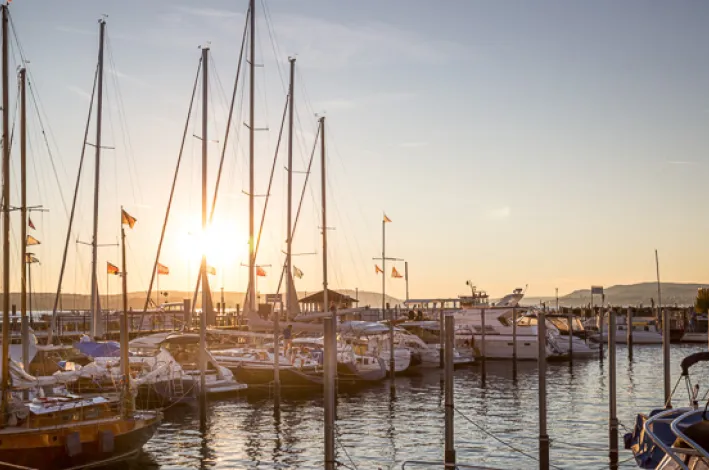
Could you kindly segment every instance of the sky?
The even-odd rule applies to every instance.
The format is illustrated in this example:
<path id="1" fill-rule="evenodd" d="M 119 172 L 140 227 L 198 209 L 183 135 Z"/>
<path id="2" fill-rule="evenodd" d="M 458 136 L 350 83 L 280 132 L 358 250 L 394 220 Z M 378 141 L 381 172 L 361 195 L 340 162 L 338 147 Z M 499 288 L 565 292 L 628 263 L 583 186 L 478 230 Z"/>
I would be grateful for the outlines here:
<path id="1" fill-rule="evenodd" d="M 326 116 L 329 287 L 381 291 L 374 258 L 382 255 L 382 214 L 393 220 L 386 227 L 386 255 L 408 261 L 411 298 L 453 297 L 468 292 L 467 280 L 496 297 L 528 285 L 528 295 L 562 294 L 593 285 L 627 284 L 655 279 L 654 249 L 658 250 L 663 281 L 706 282 L 709 265 L 706 175 L 709 165 L 709 4 L 703 1 L 452 1 L 445 2 L 360 0 L 356 2 L 257 0 L 255 142 L 256 225 L 261 219 L 288 83 L 288 57 L 296 57 L 293 175 L 296 208 L 317 131 L 317 116 Z M 210 200 L 222 150 L 225 158 L 221 189 L 205 251 L 217 272 L 211 286 L 237 292 L 246 290 L 248 249 L 248 102 L 248 80 L 241 76 L 229 142 L 224 146 L 227 113 L 235 77 L 248 2 L 212 0 L 191 3 L 175 1 L 15 0 L 12 5 L 11 75 L 25 56 L 30 78 L 28 203 L 49 209 L 31 214 L 40 244 L 33 251 L 42 263 L 32 266 L 33 291 L 56 291 L 97 59 L 99 18 L 107 14 L 103 133 L 100 172 L 99 265 L 100 292 L 119 292 L 120 278 L 106 275 L 106 261 L 119 265 L 120 205 L 139 220 L 128 234 L 128 286 L 131 291 L 147 289 L 202 48 L 210 47 L 208 116 L 208 175 Z M 193 290 L 201 249 L 201 90 L 190 118 L 175 196 L 160 261 L 171 273 L 160 277 L 160 290 Z M 293 244 L 294 263 L 305 275 L 296 281 L 298 291 L 315 291 L 322 287 L 320 151 L 315 155 Z M 95 148 L 87 146 L 62 290 L 89 293 L 91 248 L 79 242 L 91 241 Z M 276 291 L 286 237 L 286 135 L 278 155 L 258 259 L 268 273 L 257 285 L 261 293 Z M 12 214 L 13 291 L 19 289 L 19 214 Z M 405 261 L 387 262 L 387 294 L 404 298 L 405 281 L 389 277 L 392 264 L 403 274 Z M 14 139 L 11 204 L 19 206 L 19 153 Z M 10 77 L 11 126 L 16 122 L 16 81 Z M 91 120 L 88 143 L 95 144 L 95 114 Z"/>

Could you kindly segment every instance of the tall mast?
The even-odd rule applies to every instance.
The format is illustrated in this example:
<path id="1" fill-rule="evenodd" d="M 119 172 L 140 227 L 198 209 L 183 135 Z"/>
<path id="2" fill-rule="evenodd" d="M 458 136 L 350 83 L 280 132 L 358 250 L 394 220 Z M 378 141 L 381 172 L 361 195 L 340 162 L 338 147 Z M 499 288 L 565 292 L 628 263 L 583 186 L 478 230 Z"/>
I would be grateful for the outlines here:
<path id="1" fill-rule="evenodd" d="M 103 332 L 103 327 L 98 309 L 97 257 L 98 239 L 99 188 L 100 180 L 101 133 L 102 113 L 103 76 L 104 44 L 105 26 L 106 22 L 103 19 L 99 21 L 100 29 L 98 64 L 97 99 L 97 114 L 95 150 L 94 212 L 93 217 L 92 260 L 91 299 L 92 327 L 92 336 L 95 338 L 102 336 Z"/>
<path id="2" fill-rule="evenodd" d="M 286 318 L 290 320 L 292 308 L 291 301 L 292 292 L 291 292 L 293 283 L 289 281 L 292 275 L 292 176 L 293 172 L 292 168 L 293 162 L 293 126 L 294 102 L 295 58 L 289 58 L 290 66 L 289 108 L 289 129 L 288 152 L 288 161 L 287 165 L 288 169 L 287 184 L 287 241 L 286 270 L 287 274 L 286 291 Z"/>
<path id="3" fill-rule="evenodd" d="M 131 394 L 130 379 L 129 353 L 128 349 L 129 339 L 128 305 L 127 288 L 127 274 L 125 236 L 125 228 L 123 218 L 124 211 L 121 206 L 121 241 L 122 263 L 122 301 L 123 311 L 120 320 L 120 334 L 121 374 L 123 377 L 123 402 L 122 411 L 126 417 L 132 410 L 133 403 Z"/>
<path id="4" fill-rule="evenodd" d="M 250 32 L 249 49 L 250 77 L 250 99 L 249 122 L 249 231 L 249 278 L 248 307 L 251 312 L 255 312 L 256 308 L 255 295 L 256 295 L 255 284 L 255 251 L 254 228 L 254 194 L 255 190 L 254 177 L 254 123 L 255 101 L 255 6 L 255 0 L 250 0 Z"/>
<path id="5" fill-rule="evenodd" d="M 326 162 L 325 139 L 325 118 L 323 115 L 320 119 L 321 145 L 321 175 L 322 211 L 322 241 L 323 257 L 322 261 L 323 265 L 323 310 L 328 312 L 328 287 L 327 264 L 327 221 L 326 198 Z"/>
<path id="6" fill-rule="evenodd" d="M 6 413 L 10 381 L 9 377 L 10 309 L 10 219 L 9 215 L 10 201 L 10 164 L 9 129 L 9 101 L 8 30 L 8 5 L 2 5 L 2 65 L 2 106 L 3 126 L 2 145 L 3 143 L 2 166 L 3 192 L 2 196 L 3 260 L 3 312 L 2 335 L 2 369 L 0 389 L 0 424 L 4 425 Z"/>
<path id="7" fill-rule="evenodd" d="M 209 293 L 207 277 L 206 243 L 207 223 L 207 158 L 208 152 L 207 148 L 208 136 L 208 69 L 209 47 L 203 47 L 202 52 L 202 83 L 203 87 L 202 102 L 202 223 L 202 254 L 201 265 L 202 305 L 200 319 L 200 340 L 199 351 L 200 373 L 200 415 L 205 417 L 206 411 L 206 334 L 208 297 Z"/>
<path id="8" fill-rule="evenodd" d="M 27 132 L 26 123 L 26 70 L 24 67 L 19 70 L 20 94 L 20 108 L 21 130 L 20 138 L 21 178 L 21 252 L 20 256 L 21 276 L 21 297 L 20 301 L 21 311 L 21 318 L 25 318 L 27 311 L 27 274 L 29 266 L 26 259 L 27 247 L 27 185 L 26 180 L 27 176 L 26 153 L 26 136 Z"/>
<path id="9" fill-rule="evenodd" d="M 325 369 L 324 388 L 324 425 L 325 469 L 334 470 L 335 466 L 335 440 L 334 436 L 335 412 L 335 390 L 336 360 L 335 317 L 334 311 L 333 318 L 325 319 L 324 358 Z M 320 119 L 321 143 L 321 170 L 322 214 L 323 282 L 323 310 L 328 312 L 328 287 L 327 264 L 327 228 L 326 205 L 325 119 L 323 115 Z"/>

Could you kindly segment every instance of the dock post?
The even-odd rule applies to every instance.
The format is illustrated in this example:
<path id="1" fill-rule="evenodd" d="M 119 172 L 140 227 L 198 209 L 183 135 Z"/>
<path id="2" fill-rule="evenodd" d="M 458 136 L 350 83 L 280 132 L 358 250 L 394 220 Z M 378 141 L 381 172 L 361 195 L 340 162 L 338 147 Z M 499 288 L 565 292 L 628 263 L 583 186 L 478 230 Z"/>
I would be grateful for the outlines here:
<path id="1" fill-rule="evenodd" d="M 617 470 L 618 466 L 618 426 L 616 396 L 616 346 L 615 335 L 608 334 L 608 341 L 609 365 L 609 441 L 610 447 L 609 456 L 611 469 Z M 609 333 L 615 331 L 616 323 L 616 312 L 609 310 Z"/>
<path id="2" fill-rule="evenodd" d="M 573 363 L 573 314 L 572 310 L 569 310 L 568 317 L 569 333 L 568 331 L 569 337 L 569 361 Z"/>
<path id="3" fill-rule="evenodd" d="M 662 320 L 662 337 L 663 341 L 662 345 L 663 355 L 664 389 L 664 395 L 665 407 L 669 409 L 672 406 L 671 401 L 671 376 L 670 353 L 670 325 L 669 312 L 666 308 L 659 307 Z"/>
<path id="4" fill-rule="evenodd" d="M 626 324 L 627 330 L 627 341 L 628 355 L 632 360 L 633 350 L 633 318 L 632 307 L 627 307 L 626 317 L 627 326 Z"/>
<path id="5" fill-rule="evenodd" d="M 280 304 L 280 311 L 275 310 L 276 303 L 271 304 L 273 310 L 274 320 L 274 330 L 273 334 L 274 346 L 274 385 L 276 396 L 278 397 L 280 390 L 280 315 L 283 309 L 283 302 L 281 299 Z M 286 353 L 284 346 L 284 357 Z M 278 403 L 277 399 L 276 403 Z"/>
<path id="6" fill-rule="evenodd" d="M 192 316 L 191 303 L 191 299 L 187 298 L 188 299 L 183 299 L 183 330 L 190 330 L 192 327 Z M 142 323 L 139 327 L 139 332 L 143 325 Z"/>
<path id="7" fill-rule="evenodd" d="M 481 321 L 482 337 L 481 352 L 483 364 L 483 368 L 485 367 L 486 353 L 486 327 L 485 310 L 484 307 L 481 311 Z"/>
<path id="8" fill-rule="evenodd" d="M 602 361 L 603 358 L 603 346 L 604 342 L 602 337 L 604 328 L 603 308 L 601 307 L 598 314 L 599 324 L 599 342 L 598 340 L 599 348 L 599 356 Z M 608 335 L 609 339 L 611 335 L 611 334 L 609 330 Z"/>
<path id="9" fill-rule="evenodd" d="M 386 307 L 388 312 L 389 322 L 389 346 L 390 350 L 389 365 L 389 374 L 391 381 L 391 389 L 395 387 L 394 381 L 395 375 L 395 362 L 394 339 L 394 330 L 393 326 L 394 320 L 394 311 L 387 302 Z"/>
<path id="10" fill-rule="evenodd" d="M 25 372 L 29 373 L 30 356 L 29 351 L 29 325 L 27 313 L 26 311 L 21 313 L 21 340 L 22 342 L 21 347 L 22 361 Z M 15 314 L 15 305 L 12 305 L 13 314 Z"/>
<path id="11" fill-rule="evenodd" d="M 445 334 L 446 338 L 445 345 L 445 441 L 445 448 L 444 457 L 446 466 L 455 465 L 456 460 L 454 440 L 454 367 L 453 352 L 455 337 L 455 328 L 454 324 L 455 320 L 453 316 L 445 316 Z"/>
<path id="12" fill-rule="evenodd" d="M 547 433 L 547 408 L 546 385 L 546 330 L 545 319 L 546 315 L 544 310 L 540 310 L 538 320 L 538 375 L 539 397 L 539 470 L 549 470 L 549 437 Z"/>
<path id="13" fill-rule="evenodd" d="M 334 318 L 324 318 L 324 418 L 325 470 L 334 470 L 336 465 L 335 452 L 335 385 L 336 363 L 337 360 L 336 353 Z"/>
<path id="14" fill-rule="evenodd" d="M 513 340 L 513 356 L 514 366 L 516 366 L 517 356 L 517 308 L 513 306 L 513 322 L 512 326 Z"/>
<path id="15" fill-rule="evenodd" d="M 444 314 L 442 308 L 439 313 L 439 365 L 441 369 L 444 369 L 444 341 L 445 335 Z M 435 311 L 435 304 L 434 309 Z"/>

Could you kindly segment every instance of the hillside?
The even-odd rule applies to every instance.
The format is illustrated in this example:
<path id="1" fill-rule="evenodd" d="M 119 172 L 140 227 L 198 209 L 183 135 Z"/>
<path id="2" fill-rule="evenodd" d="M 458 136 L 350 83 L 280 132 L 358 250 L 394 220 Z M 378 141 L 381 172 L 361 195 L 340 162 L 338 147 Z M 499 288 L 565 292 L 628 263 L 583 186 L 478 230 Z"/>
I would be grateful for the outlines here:
<path id="1" fill-rule="evenodd" d="M 651 299 L 657 302 L 657 285 L 654 281 L 629 285 L 620 285 L 604 288 L 606 302 L 615 305 L 651 305 Z M 667 305 L 693 305 L 699 287 L 707 287 L 707 284 L 661 283 L 662 304 Z M 590 289 L 581 289 L 560 298 L 560 306 L 581 306 L 589 304 L 591 298 Z M 596 304 L 600 303 L 600 296 L 596 295 L 593 299 Z"/>

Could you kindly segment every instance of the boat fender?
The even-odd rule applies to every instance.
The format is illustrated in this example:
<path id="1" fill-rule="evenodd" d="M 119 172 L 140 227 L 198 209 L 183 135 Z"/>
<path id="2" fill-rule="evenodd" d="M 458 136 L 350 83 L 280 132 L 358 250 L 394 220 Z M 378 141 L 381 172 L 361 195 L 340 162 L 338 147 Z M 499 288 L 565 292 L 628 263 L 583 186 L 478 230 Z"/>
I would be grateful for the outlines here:
<path id="1" fill-rule="evenodd" d="M 82 453 L 82 446 L 79 432 L 72 432 L 67 435 L 65 443 L 66 450 L 69 457 L 74 457 Z"/>
<path id="2" fill-rule="evenodd" d="M 114 433 L 110 430 L 101 430 L 98 435 L 99 439 L 99 448 L 101 452 L 106 453 L 113 453 L 115 446 L 115 440 Z"/>

